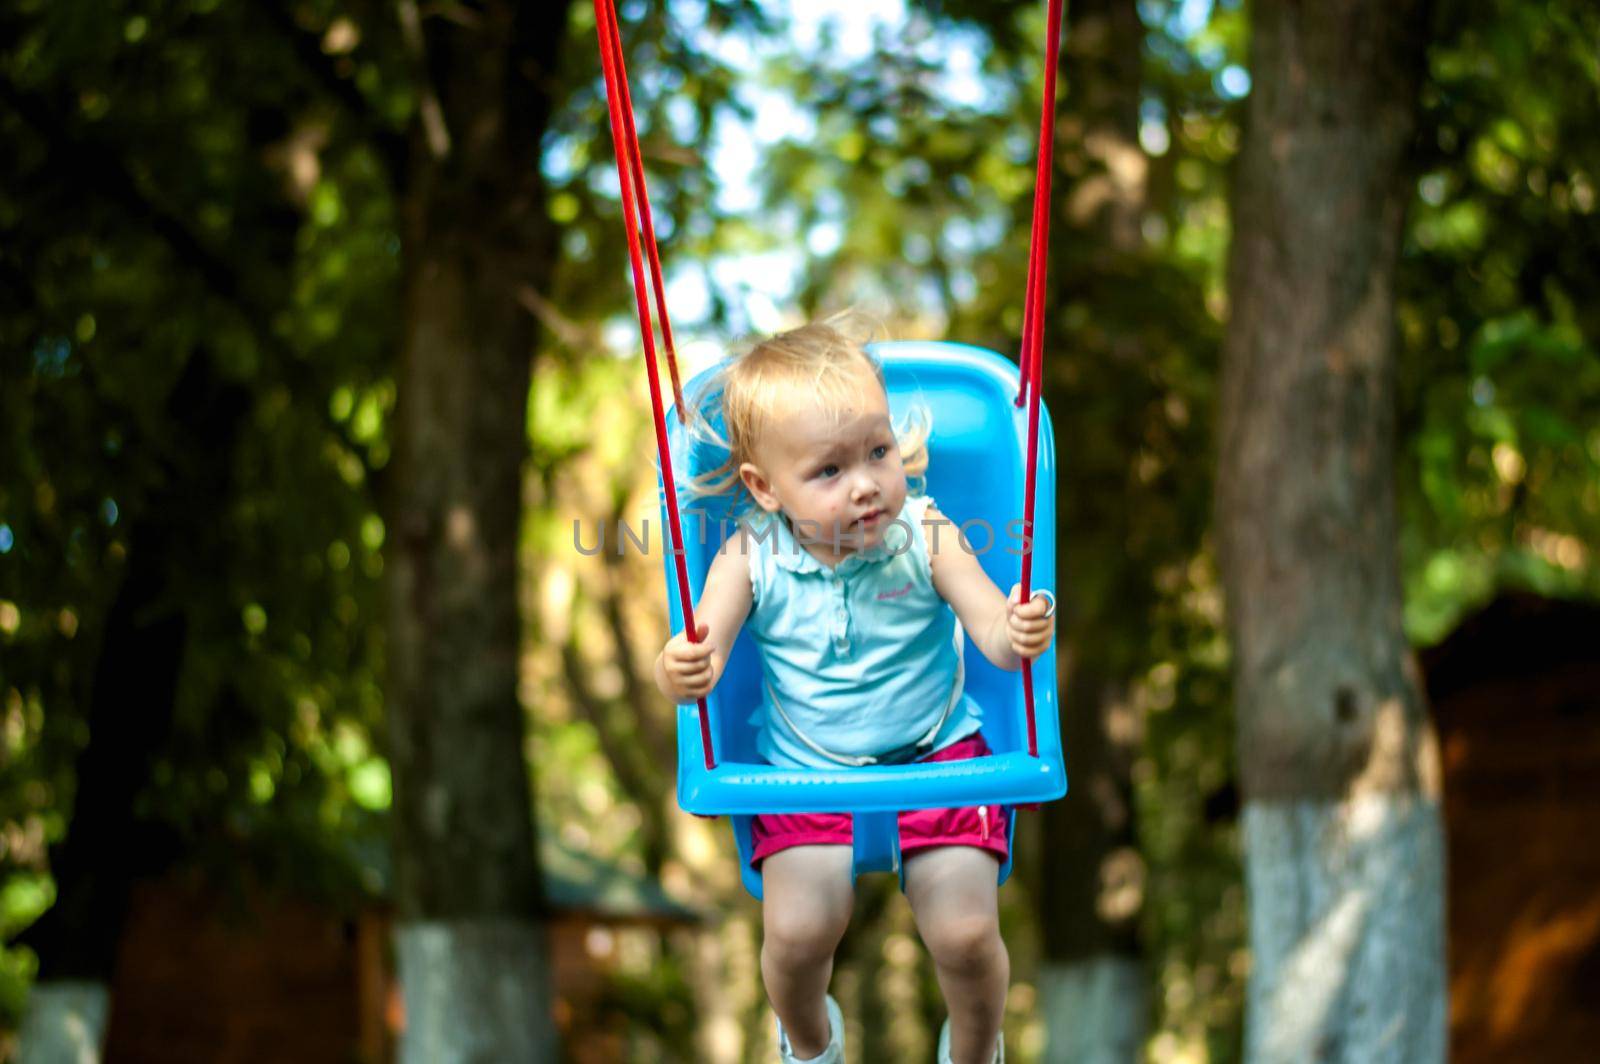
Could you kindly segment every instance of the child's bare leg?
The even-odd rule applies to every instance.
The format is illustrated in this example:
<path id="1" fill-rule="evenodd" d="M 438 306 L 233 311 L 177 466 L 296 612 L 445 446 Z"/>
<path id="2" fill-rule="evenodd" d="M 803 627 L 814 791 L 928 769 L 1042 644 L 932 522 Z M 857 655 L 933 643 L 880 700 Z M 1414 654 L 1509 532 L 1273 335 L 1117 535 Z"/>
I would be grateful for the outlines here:
<path id="1" fill-rule="evenodd" d="M 997 893 L 997 861 L 991 853 L 971 847 L 948 846 L 920 851 L 905 860 L 906 890 L 920 934 L 932 957 L 950 1015 L 950 1051 L 953 1064 L 991 1064 L 1001 1028 L 1009 975 L 1009 957 L 999 929 Z"/>
<path id="2" fill-rule="evenodd" d="M 851 847 L 841 845 L 793 846 L 763 860 L 763 937 L 761 967 L 768 996 L 790 1042 L 794 1057 L 801 1060 L 820 1055 L 828 1046 L 830 1033 L 824 998 L 833 967 L 834 953 L 847 927 L 853 908 Z"/>

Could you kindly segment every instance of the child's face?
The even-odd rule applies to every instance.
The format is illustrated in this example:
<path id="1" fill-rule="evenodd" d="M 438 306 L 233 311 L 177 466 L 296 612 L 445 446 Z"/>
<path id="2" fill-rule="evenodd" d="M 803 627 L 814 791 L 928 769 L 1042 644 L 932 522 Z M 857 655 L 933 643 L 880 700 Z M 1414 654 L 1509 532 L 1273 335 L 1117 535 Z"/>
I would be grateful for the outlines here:
<path id="1" fill-rule="evenodd" d="M 850 553 L 877 545 L 903 505 L 907 488 L 899 447 L 891 425 L 886 396 L 874 380 L 853 407 L 832 416 L 812 400 L 797 398 L 793 407 L 768 427 L 757 447 L 754 461 L 741 465 L 740 476 L 759 505 L 769 512 L 784 511 L 808 550 L 825 563 L 835 564 Z"/>

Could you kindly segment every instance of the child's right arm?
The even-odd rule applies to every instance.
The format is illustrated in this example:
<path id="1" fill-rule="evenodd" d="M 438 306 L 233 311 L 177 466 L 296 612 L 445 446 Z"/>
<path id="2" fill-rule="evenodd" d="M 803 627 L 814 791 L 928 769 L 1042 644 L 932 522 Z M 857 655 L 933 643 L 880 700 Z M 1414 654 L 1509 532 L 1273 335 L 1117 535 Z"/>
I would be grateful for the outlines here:
<path id="1" fill-rule="evenodd" d="M 700 641 L 692 644 L 682 631 L 670 639 L 656 660 L 654 673 L 657 685 L 664 695 L 678 703 L 694 702 L 711 691 L 722 674 L 735 640 L 752 606 L 748 553 L 738 547 L 739 536 L 730 536 L 710 567 L 701 597 L 694 610 Z"/>

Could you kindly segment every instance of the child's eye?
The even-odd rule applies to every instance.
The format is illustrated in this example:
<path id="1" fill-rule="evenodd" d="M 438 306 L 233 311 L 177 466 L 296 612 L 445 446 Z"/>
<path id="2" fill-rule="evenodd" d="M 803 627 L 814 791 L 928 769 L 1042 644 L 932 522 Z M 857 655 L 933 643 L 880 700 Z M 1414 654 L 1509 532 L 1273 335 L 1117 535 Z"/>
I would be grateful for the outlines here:
<path id="1" fill-rule="evenodd" d="M 825 478 L 830 478 L 837 475 L 839 471 L 839 467 L 834 464 L 829 464 L 821 467 L 816 474 Z"/>
<path id="2" fill-rule="evenodd" d="M 872 450 L 872 458 L 875 460 L 881 460 L 888 454 L 888 447 L 885 445 L 879 445 Z"/>

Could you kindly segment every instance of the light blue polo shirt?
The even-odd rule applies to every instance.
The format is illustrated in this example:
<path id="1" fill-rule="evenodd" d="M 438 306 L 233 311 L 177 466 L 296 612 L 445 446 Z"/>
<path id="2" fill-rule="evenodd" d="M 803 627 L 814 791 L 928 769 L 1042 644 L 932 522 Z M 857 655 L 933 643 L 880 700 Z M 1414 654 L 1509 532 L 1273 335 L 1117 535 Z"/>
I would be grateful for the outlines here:
<path id="1" fill-rule="evenodd" d="M 979 731 L 982 710 L 964 691 L 961 661 L 962 631 L 953 611 L 934 588 L 923 523 L 931 498 L 910 496 L 878 546 L 849 555 L 831 569 L 803 548 L 784 517 L 764 512 L 746 520 L 728 546 L 749 552 L 753 605 L 745 626 L 760 648 L 764 699 L 750 720 L 758 729 L 757 749 L 772 765 L 845 769 L 862 756 L 876 757 L 927 739 L 930 753 Z"/>

